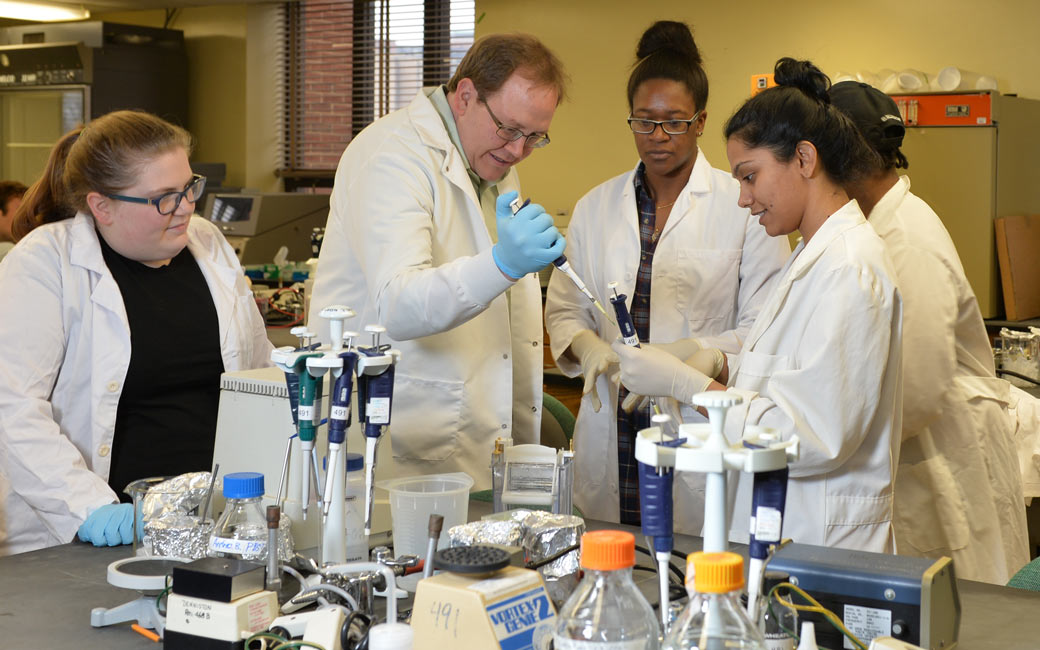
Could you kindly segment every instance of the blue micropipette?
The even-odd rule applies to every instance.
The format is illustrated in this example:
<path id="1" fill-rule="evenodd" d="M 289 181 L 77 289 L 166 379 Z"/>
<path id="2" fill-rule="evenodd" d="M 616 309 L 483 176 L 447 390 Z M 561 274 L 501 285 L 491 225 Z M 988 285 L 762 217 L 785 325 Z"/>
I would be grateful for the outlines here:
<path id="1" fill-rule="evenodd" d="M 335 378 L 332 392 L 328 430 L 329 458 L 323 501 L 323 518 L 327 518 L 331 505 L 334 479 L 339 455 L 344 445 L 348 428 L 351 422 L 350 402 L 353 385 L 353 380 L 358 354 L 355 350 L 351 350 L 349 348 L 338 355 L 342 362 L 342 369 Z"/>
<path id="2" fill-rule="evenodd" d="M 751 511 L 749 548 L 748 601 L 748 614 L 757 616 L 756 601 L 761 589 L 763 576 L 770 545 L 781 542 L 783 517 L 785 508 L 789 469 L 784 467 L 777 470 L 758 472 L 754 474 Z"/>
<path id="3" fill-rule="evenodd" d="M 358 347 L 357 373 L 358 413 L 359 420 L 364 422 L 364 434 L 366 441 L 366 489 L 365 512 L 365 534 L 370 536 L 374 493 L 374 485 L 377 443 L 390 422 L 396 357 L 396 352 L 390 350 L 390 345 L 379 345 L 379 334 L 386 330 L 380 326 L 367 326 L 366 330 L 373 333 L 373 345 L 369 347 Z"/>
<path id="4" fill-rule="evenodd" d="M 591 301 L 598 310 L 606 316 L 608 314 L 598 299 L 594 296 L 571 266 L 565 255 L 562 255 L 553 261 L 553 265 L 567 276 L 584 295 Z M 509 204 L 514 216 L 524 207 L 530 203 L 530 199 L 526 199 L 521 203 L 519 196 Z"/>
<path id="5" fill-rule="evenodd" d="M 621 332 L 623 342 L 628 346 L 637 348 L 641 347 L 631 316 L 626 303 L 627 296 L 623 294 L 618 294 L 617 290 L 618 282 L 611 282 L 607 285 L 613 294 L 609 299 L 614 308 L 618 326 Z M 661 411 L 653 397 L 648 398 L 655 414 L 661 414 Z"/>
<path id="6" fill-rule="evenodd" d="M 673 527 L 673 487 L 674 471 L 670 468 L 658 468 L 640 461 L 638 465 L 638 472 L 641 526 L 643 534 L 653 540 L 653 547 L 658 564 L 660 587 L 660 610 L 663 629 L 667 630 L 668 621 L 668 577 L 671 552 L 674 548 Z M 671 418 L 667 415 L 656 415 L 652 418 L 656 426 L 662 429 L 670 424 Z M 674 447 L 685 442 L 680 437 L 668 440 L 663 440 L 656 444 Z"/>

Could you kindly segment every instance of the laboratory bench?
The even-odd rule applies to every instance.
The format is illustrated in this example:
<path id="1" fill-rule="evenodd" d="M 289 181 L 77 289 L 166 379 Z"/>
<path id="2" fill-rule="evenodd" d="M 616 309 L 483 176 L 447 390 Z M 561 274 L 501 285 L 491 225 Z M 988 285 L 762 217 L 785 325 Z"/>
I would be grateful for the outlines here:
<path id="1" fill-rule="evenodd" d="M 0 636 L 6 648 L 68 648 L 126 650 L 154 648 L 156 644 L 131 630 L 130 622 L 97 629 L 90 625 L 90 611 L 97 607 L 111 608 L 137 598 L 139 593 L 110 586 L 106 579 L 107 565 L 132 554 L 130 546 L 97 548 L 85 543 L 76 542 L 51 548 L 0 558 Z M 1040 593 L 965 580 L 957 580 L 962 605 L 959 650 L 1035 650 L 1040 644 Z M 691 552 L 700 549 L 700 538 L 676 535 L 676 550 Z M 473 501 L 470 505 L 470 518 L 475 519 L 490 511 L 490 504 Z M 655 602 L 656 577 L 651 576 L 644 588 L 650 600 Z M 588 521 L 589 528 L 619 528 L 616 524 Z"/>

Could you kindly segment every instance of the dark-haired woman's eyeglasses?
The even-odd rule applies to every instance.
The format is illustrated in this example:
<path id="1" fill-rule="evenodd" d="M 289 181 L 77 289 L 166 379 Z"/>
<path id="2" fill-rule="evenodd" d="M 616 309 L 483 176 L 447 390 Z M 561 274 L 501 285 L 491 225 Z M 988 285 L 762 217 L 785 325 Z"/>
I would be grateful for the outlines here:
<path id="1" fill-rule="evenodd" d="M 681 135 L 687 133 L 691 124 L 698 119 L 701 111 L 698 111 L 694 116 L 688 119 L 654 120 L 640 118 L 628 117 L 627 121 L 632 131 L 638 134 L 652 134 L 659 125 L 667 135 Z"/>
<path id="2" fill-rule="evenodd" d="M 197 202 L 204 192 L 206 181 L 206 176 L 194 174 L 185 189 L 179 192 L 168 192 L 153 199 L 113 194 L 104 194 L 107 198 L 125 202 L 154 205 L 160 215 L 168 215 L 173 213 L 184 199 L 193 204 Z"/>

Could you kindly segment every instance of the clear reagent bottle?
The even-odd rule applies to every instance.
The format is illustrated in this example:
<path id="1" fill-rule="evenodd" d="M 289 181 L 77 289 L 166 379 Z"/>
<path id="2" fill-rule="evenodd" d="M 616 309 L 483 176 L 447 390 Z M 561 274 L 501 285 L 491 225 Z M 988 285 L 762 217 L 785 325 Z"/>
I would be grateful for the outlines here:
<path id="1" fill-rule="evenodd" d="M 765 640 L 740 603 L 740 592 L 744 586 L 743 557 L 733 552 L 704 553 L 697 552 L 689 555 L 687 566 L 692 565 L 694 573 L 694 594 L 666 637 L 662 648 L 669 650 L 765 650 Z"/>
<path id="2" fill-rule="evenodd" d="M 581 541 L 580 564 L 584 571 L 584 578 L 561 608 L 553 638 L 556 650 L 658 650 L 660 627 L 652 608 L 632 579 L 632 568 L 635 564 L 635 538 L 630 532 L 603 530 L 584 533 Z"/>
<path id="3" fill-rule="evenodd" d="M 210 537 L 208 553 L 211 557 L 227 557 L 255 561 L 266 560 L 267 532 L 266 518 L 261 508 L 261 502 L 264 492 L 264 475 L 255 471 L 225 474 L 223 481 L 223 491 L 226 501 L 224 511 L 214 526 L 213 532 Z"/>

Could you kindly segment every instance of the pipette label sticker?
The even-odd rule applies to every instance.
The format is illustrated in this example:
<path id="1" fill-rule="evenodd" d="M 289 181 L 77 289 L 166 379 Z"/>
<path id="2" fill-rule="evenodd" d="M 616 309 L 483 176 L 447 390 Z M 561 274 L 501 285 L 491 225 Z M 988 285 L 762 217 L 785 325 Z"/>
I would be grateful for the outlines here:
<path id="1" fill-rule="evenodd" d="M 750 529 L 756 540 L 760 542 L 779 542 L 781 534 L 782 516 L 779 510 L 775 508 L 764 506 L 759 506 L 751 520 Z"/>
<path id="2" fill-rule="evenodd" d="M 869 640 L 881 636 L 890 636 L 892 632 L 892 611 L 861 606 L 845 605 L 842 618 L 843 622 L 849 630 L 860 639 Z M 843 637 L 844 641 L 843 647 L 848 650 L 856 650 L 856 648 L 847 637 Z"/>
<path id="3" fill-rule="evenodd" d="M 349 416 L 349 407 L 345 406 L 341 406 L 333 405 L 330 411 L 330 417 L 335 420 L 346 421 Z"/>
<path id="4" fill-rule="evenodd" d="M 543 587 L 539 587 L 487 607 L 486 611 L 494 629 L 496 637 L 502 650 L 542 650 L 547 648 L 552 636 L 552 622 L 555 616 L 551 603 Z"/>
<path id="5" fill-rule="evenodd" d="M 306 421 L 313 421 L 314 419 L 315 408 L 314 405 L 300 405 L 298 408 L 298 419 Z"/>
<path id="6" fill-rule="evenodd" d="M 390 398 L 386 397 L 374 397 L 367 402 L 366 413 L 370 423 L 375 424 L 388 424 L 390 420 Z"/>
<path id="7" fill-rule="evenodd" d="M 266 547 L 266 540 L 252 540 L 236 539 L 217 537 L 211 537 L 209 545 L 210 550 L 220 553 L 227 553 L 241 555 L 254 555 L 262 553 Z"/>

